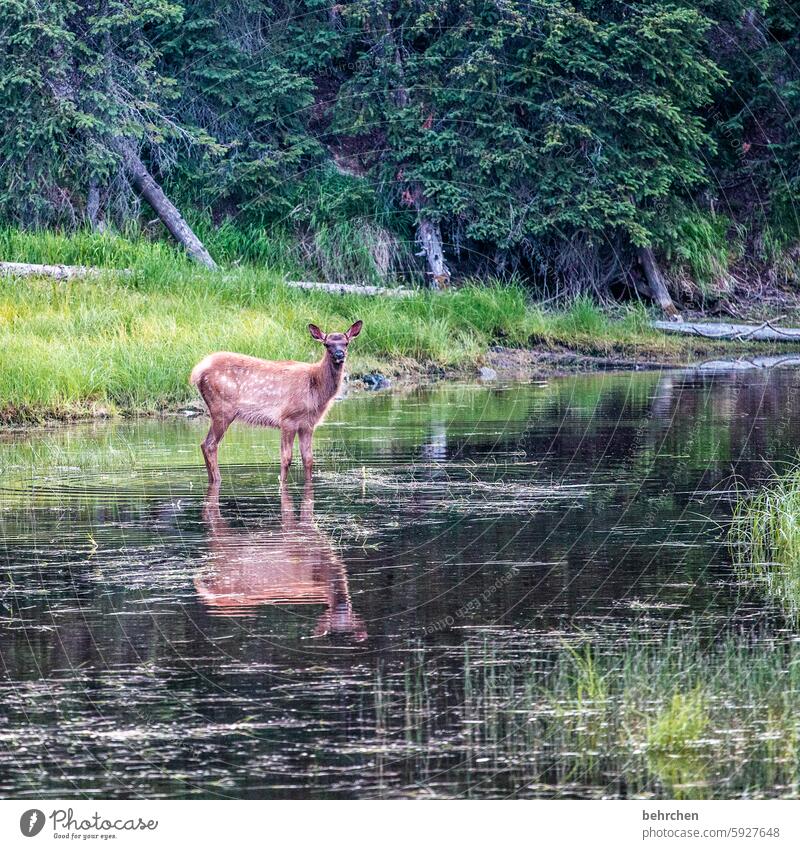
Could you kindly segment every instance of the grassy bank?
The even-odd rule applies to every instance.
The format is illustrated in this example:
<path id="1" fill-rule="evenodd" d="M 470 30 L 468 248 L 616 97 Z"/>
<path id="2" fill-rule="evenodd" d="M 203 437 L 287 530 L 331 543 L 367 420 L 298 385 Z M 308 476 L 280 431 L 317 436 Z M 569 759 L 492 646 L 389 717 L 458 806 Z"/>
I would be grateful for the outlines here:
<path id="1" fill-rule="evenodd" d="M 596 355 L 620 355 L 674 361 L 711 347 L 701 341 L 667 338 L 649 328 L 647 311 L 638 304 L 609 314 L 585 299 L 555 312 L 531 304 L 521 286 L 477 284 L 437 295 L 420 293 L 406 299 L 370 298 L 300 291 L 285 286 L 283 269 L 242 267 L 209 274 L 165 244 L 105 235 L 31 234 L 0 230 L 0 258 L 9 261 L 74 264 L 133 269 L 132 275 L 67 281 L 0 277 L 0 414 L 5 422 L 127 411 L 145 412 L 172 408 L 195 397 L 186 380 L 192 365 L 210 351 L 224 348 L 267 358 L 313 359 L 320 350 L 306 333 L 309 320 L 327 329 L 341 329 L 359 317 L 366 327 L 353 349 L 349 370 L 356 375 L 376 368 L 386 372 L 434 367 L 474 369 L 493 342 L 512 347 L 545 346 Z"/>

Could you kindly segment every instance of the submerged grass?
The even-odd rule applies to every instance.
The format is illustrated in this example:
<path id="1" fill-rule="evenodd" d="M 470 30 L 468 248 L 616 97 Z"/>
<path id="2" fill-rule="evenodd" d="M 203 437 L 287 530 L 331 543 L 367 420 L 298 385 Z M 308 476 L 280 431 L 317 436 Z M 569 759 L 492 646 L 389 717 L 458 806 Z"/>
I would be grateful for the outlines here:
<path id="1" fill-rule="evenodd" d="M 800 765 L 797 742 L 800 729 L 800 645 L 731 632 L 716 640 L 706 639 L 696 627 L 657 637 L 646 632 L 629 634 L 624 645 L 595 643 L 522 655 L 488 643 L 464 651 L 462 672 L 454 677 L 437 660 L 434 651 L 418 652 L 403 673 L 405 686 L 393 685 L 403 704 L 401 708 L 385 692 L 377 707 L 387 744 L 402 732 L 397 723 L 414 729 L 414 746 L 429 762 L 429 772 L 455 758 L 474 766 L 473 785 L 480 787 L 478 773 L 484 768 L 496 776 L 505 773 L 518 794 L 585 795 L 590 788 L 595 794 L 692 798 L 772 795 L 796 797 L 800 789 Z M 437 718 L 449 710 L 461 713 L 463 731 L 457 741 L 441 739 Z M 464 693 L 450 686 L 463 678 Z M 393 686 L 384 672 L 383 689 Z"/>
<path id="2" fill-rule="evenodd" d="M 186 378 L 193 364 L 212 349 L 228 349 L 267 358 L 312 359 L 320 353 L 305 329 L 310 320 L 326 328 L 343 328 L 357 317 L 365 321 L 365 329 L 353 351 L 350 371 L 475 367 L 491 345 L 563 347 L 589 354 L 628 354 L 673 360 L 694 350 L 687 340 L 665 337 L 648 327 L 648 313 L 640 305 L 608 313 L 585 298 L 554 312 L 532 304 L 520 285 L 472 285 L 436 295 L 422 292 L 405 299 L 342 296 L 296 290 L 285 285 L 283 268 L 250 266 L 209 273 L 188 262 L 183 255 L 165 244 L 113 234 L 29 233 L 0 229 L 0 257 L 7 260 L 41 263 L 86 264 L 110 269 L 108 276 L 87 280 L 55 281 L 51 279 L 0 277 L 0 416 L 10 422 L 118 411 L 157 411 L 194 398 Z M 111 269 L 132 268 L 131 276 L 115 275 Z"/>
<path id="3" fill-rule="evenodd" d="M 679 753 L 690 747 L 699 745 L 711 724 L 709 705 L 709 701 L 702 687 L 698 686 L 691 692 L 675 692 L 670 702 L 661 709 L 647 726 L 646 743 L 649 750 L 653 752 Z"/>

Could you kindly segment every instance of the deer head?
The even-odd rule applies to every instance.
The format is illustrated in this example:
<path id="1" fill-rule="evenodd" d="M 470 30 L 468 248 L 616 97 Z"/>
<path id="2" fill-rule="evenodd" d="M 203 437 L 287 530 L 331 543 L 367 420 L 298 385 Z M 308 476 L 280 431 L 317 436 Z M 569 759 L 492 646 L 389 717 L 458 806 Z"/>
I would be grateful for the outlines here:
<path id="1" fill-rule="evenodd" d="M 326 334 L 321 331 L 319 327 L 310 323 L 308 327 L 312 338 L 320 342 L 325 346 L 328 357 L 335 367 L 341 367 L 345 361 L 348 345 L 361 331 L 364 322 L 357 320 L 345 333 L 332 333 Z"/>

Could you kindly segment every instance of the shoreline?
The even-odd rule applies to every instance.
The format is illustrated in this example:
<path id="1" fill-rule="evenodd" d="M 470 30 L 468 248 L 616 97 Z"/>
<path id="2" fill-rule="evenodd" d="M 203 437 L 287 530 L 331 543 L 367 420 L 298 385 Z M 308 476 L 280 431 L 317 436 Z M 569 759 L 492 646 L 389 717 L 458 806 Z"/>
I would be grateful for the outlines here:
<path id="1" fill-rule="evenodd" d="M 571 349 L 521 348 L 491 346 L 478 361 L 456 367 L 447 367 L 405 359 L 395 362 L 389 361 L 377 368 L 367 371 L 357 370 L 346 375 L 347 387 L 345 396 L 401 391 L 446 383 L 476 383 L 487 387 L 517 382 L 609 372 L 681 371 L 694 369 L 723 370 L 727 367 L 762 369 L 773 367 L 800 365 L 800 351 L 780 351 L 785 346 L 760 343 L 739 344 L 715 343 L 697 350 L 690 359 L 671 350 L 671 356 L 614 356 L 586 353 Z M 203 417 L 207 415 L 200 395 L 162 408 L 144 407 L 115 407 L 111 409 L 99 402 L 57 414 L 45 410 L 37 411 L 33 405 L 17 417 L 6 409 L 0 422 L 0 434 L 83 423 L 140 418 Z M 376 377 L 386 385 L 372 385 Z M 492 372 L 491 376 L 480 374 L 485 368 Z M 750 365 L 735 365 L 748 360 Z"/>
<path id="2" fill-rule="evenodd" d="M 199 400 L 187 380 L 192 367 L 211 351 L 230 350 L 267 360 L 312 361 L 319 358 L 319 344 L 308 335 L 309 322 L 329 331 L 363 320 L 365 328 L 349 358 L 351 389 L 358 391 L 365 375 L 376 389 L 389 381 L 397 387 L 446 380 L 477 380 L 481 376 L 524 380 L 600 370 L 675 369 L 703 360 L 776 353 L 791 348 L 784 342 L 722 341 L 697 337 L 668 335 L 653 326 L 654 313 L 639 302 L 604 306 L 584 296 L 555 306 L 537 302 L 519 282 L 474 281 L 437 293 L 416 291 L 400 299 L 292 288 L 281 270 L 247 266 L 206 273 L 171 256 L 128 258 L 129 276 L 106 274 L 62 280 L 0 275 L 0 427 L 173 413 Z M 80 246 L 67 239 L 60 243 L 59 260 L 72 257 L 65 249 Z M 16 255 L 15 260 L 48 258 Z M 85 252 L 72 258 L 88 261 Z"/>

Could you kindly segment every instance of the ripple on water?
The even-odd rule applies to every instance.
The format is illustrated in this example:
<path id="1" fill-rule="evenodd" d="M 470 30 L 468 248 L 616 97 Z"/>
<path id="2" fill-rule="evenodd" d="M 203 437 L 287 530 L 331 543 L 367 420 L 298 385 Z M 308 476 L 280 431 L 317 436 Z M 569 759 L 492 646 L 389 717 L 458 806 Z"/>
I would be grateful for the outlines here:
<path id="1" fill-rule="evenodd" d="M 0 444 L 0 521 L 3 567 L 0 571 L 0 793 L 10 796 L 185 797 L 334 796 L 405 797 L 788 795 L 793 787 L 786 718 L 798 712 L 794 632 L 758 591 L 741 585 L 731 569 L 724 530 L 736 486 L 756 486 L 796 453 L 796 371 L 595 375 L 500 387 L 449 386 L 355 398 L 337 405 L 317 438 L 318 472 L 312 494 L 296 479 L 283 499 L 277 490 L 277 435 L 234 426 L 221 449 L 224 482 L 218 498 L 207 494 L 197 447 L 205 428 L 203 421 L 149 420 L 8 435 Z M 669 748 L 673 724 L 693 744 L 680 751 Z M 775 772 L 767 778 L 757 765 L 771 759 Z"/>

